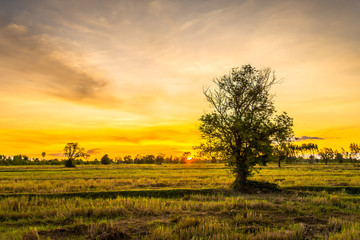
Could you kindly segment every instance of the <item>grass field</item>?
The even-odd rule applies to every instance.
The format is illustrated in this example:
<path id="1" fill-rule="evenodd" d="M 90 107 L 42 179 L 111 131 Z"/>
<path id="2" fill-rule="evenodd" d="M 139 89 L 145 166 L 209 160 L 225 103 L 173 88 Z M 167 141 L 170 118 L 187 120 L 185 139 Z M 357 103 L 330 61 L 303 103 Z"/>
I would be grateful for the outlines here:
<path id="1" fill-rule="evenodd" d="M 253 194 L 243 194 L 231 191 L 229 187 L 233 179 L 228 168 L 221 164 L 132 165 L 82 166 L 72 169 L 56 166 L 34 166 L 0 167 L 0 239 L 230 239 L 360 239 L 360 168 L 352 165 L 286 165 L 280 169 L 272 165 L 260 169 L 253 179 L 277 183 L 283 191 L 268 193 L 260 191 Z"/>

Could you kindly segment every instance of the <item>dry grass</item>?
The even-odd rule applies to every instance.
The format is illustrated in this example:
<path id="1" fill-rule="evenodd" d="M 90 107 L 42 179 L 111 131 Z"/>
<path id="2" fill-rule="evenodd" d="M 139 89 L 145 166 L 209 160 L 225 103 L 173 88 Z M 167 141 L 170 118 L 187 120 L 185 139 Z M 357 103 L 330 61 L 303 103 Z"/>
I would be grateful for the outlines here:
<path id="1" fill-rule="evenodd" d="M 90 225 L 88 232 L 85 238 L 91 240 L 118 240 L 129 239 L 131 238 L 129 234 L 127 233 L 126 232 L 124 226 L 120 225 L 115 222 L 111 221 L 110 222 L 100 223 L 95 223 Z"/>
<path id="2" fill-rule="evenodd" d="M 271 166 L 263 169 L 255 178 L 259 180 L 268 180 L 290 187 L 298 186 L 306 187 L 316 182 L 324 189 L 320 191 L 309 191 L 305 189 L 269 193 L 243 194 L 230 191 L 215 190 L 208 191 L 201 188 L 227 189 L 232 180 L 224 166 L 220 164 L 190 165 L 162 166 L 148 165 L 140 166 L 134 165 L 112 166 L 84 166 L 70 170 L 58 167 L 39 166 L 23 167 L 1 167 L 0 197 L 0 239 L 221 239 L 359 239 L 360 227 L 358 223 L 360 214 L 360 195 L 348 193 L 345 189 L 337 191 L 327 191 L 327 185 L 331 180 L 334 185 L 350 185 L 357 188 L 360 176 L 354 176 L 354 168 L 349 165 L 340 166 L 336 165 L 321 168 L 317 165 L 289 166 L 278 168 Z M 129 197 L 110 194 L 91 195 L 85 192 L 99 190 L 107 193 L 114 189 L 121 190 L 133 189 L 137 190 L 142 188 L 153 189 L 148 192 L 144 190 L 138 191 L 142 197 Z M 43 193 L 48 195 L 18 195 L 6 196 L 9 192 L 24 193 Z M 73 195 L 66 196 L 60 194 L 69 190 Z M 200 191 L 187 192 L 182 188 L 189 188 Z M 161 194 L 155 190 L 160 189 Z M 338 176 L 339 182 L 335 182 Z"/>

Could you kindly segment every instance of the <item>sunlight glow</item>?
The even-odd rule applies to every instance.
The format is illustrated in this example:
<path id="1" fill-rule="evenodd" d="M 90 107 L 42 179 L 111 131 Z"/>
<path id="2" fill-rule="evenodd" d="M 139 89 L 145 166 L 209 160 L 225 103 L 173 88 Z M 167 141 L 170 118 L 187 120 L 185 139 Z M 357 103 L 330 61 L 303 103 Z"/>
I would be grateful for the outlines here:
<path id="1" fill-rule="evenodd" d="M 360 96 L 357 92 L 360 88 L 360 50 L 359 46 L 360 30 L 354 22 L 360 22 L 359 5 L 355 0 L 348 4 L 337 1 L 314 1 L 304 4 L 302 0 L 286 1 L 226 1 L 226 5 L 220 1 L 195 1 L 190 4 L 186 1 L 171 1 L 160 8 L 154 8 L 153 1 L 108 1 L 100 6 L 94 2 L 78 0 L 76 7 L 66 1 L 18 1 L 0 1 L 0 49 L 0 104 L 3 114 L 0 120 L 1 154 L 10 155 L 25 154 L 31 157 L 40 157 L 44 151 L 50 156 L 60 155 L 67 142 L 78 142 L 91 153 L 91 160 L 108 154 L 113 158 L 120 155 L 153 154 L 161 152 L 167 155 L 179 156 L 199 144 L 198 118 L 209 109 L 202 92 L 214 79 L 228 73 L 231 68 L 248 64 L 258 68 L 269 67 L 276 71 L 276 76 L 281 82 L 273 90 L 276 109 L 287 112 L 294 120 L 294 130 L 297 137 L 304 136 L 302 142 L 315 142 L 319 147 L 348 148 L 350 143 L 359 141 L 360 127 Z M 58 9 L 61 14 L 54 14 L 54 9 Z"/>

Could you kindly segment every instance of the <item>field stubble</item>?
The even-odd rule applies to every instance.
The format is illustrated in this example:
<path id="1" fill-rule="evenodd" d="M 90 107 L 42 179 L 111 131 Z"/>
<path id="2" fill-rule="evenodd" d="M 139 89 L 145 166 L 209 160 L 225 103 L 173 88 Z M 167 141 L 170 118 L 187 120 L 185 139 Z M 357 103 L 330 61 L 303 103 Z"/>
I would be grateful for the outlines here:
<path id="1" fill-rule="evenodd" d="M 243 194 L 231 191 L 229 187 L 233 179 L 226 167 L 221 164 L 189 164 L 185 165 L 141 165 L 79 166 L 75 169 L 66 169 L 62 167 L 42 166 L 0 167 L 0 234 L 3 239 L 227 239 L 360 239 L 360 194 L 356 191 L 350 192 L 346 189 L 360 189 L 360 180 L 359 169 L 349 165 L 290 165 L 280 168 L 273 166 L 264 167 L 254 176 L 255 180 L 269 181 L 279 184 L 283 191 L 271 193 Z"/>

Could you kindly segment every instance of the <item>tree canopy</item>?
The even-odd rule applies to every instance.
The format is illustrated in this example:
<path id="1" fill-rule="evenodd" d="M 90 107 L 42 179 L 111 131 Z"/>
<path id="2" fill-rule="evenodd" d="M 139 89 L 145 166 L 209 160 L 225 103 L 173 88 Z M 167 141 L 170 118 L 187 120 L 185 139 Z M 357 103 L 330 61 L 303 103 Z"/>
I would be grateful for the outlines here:
<path id="1" fill-rule="evenodd" d="M 105 154 L 101 159 L 101 164 L 107 165 L 111 163 L 111 159 L 109 158 L 108 154 Z"/>
<path id="2" fill-rule="evenodd" d="M 236 177 L 233 187 L 238 188 L 247 184 L 248 177 L 252 175 L 254 166 L 261 161 L 268 160 L 273 153 L 274 147 L 274 142 L 276 139 L 285 140 L 292 131 L 292 119 L 285 113 L 276 115 L 273 99 L 273 95 L 270 94 L 270 89 L 276 82 L 275 76 L 269 68 L 259 70 L 249 65 L 245 65 L 240 68 L 233 68 L 229 74 L 214 80 L 214 86 L 205 89 L 204 94 L 211 107 L 212 111 L 201 116 L 200 120 L 201 124 L 199 128 L 203 141 L 197 148 L 201 154 L 224 159 L 231 168 Z"/>
<path id="3" fill-rule="evenodd" d="M 75 167 L 75 159 L 78 158 L 86 156 L 85 150 L 84 148 L 80 148 L 78 143 L 67 143 L 65 147 L 64 148 L 64 155 L 69 159 L 65 162 L 65 166 L 68 167 Z"/>

